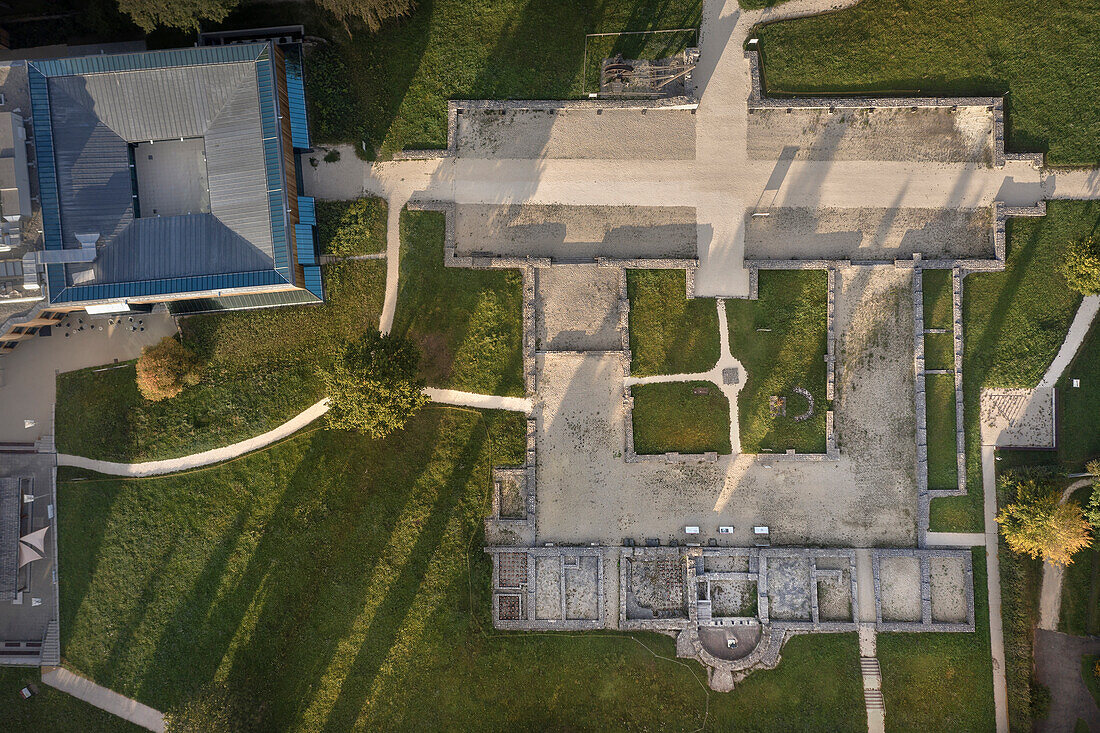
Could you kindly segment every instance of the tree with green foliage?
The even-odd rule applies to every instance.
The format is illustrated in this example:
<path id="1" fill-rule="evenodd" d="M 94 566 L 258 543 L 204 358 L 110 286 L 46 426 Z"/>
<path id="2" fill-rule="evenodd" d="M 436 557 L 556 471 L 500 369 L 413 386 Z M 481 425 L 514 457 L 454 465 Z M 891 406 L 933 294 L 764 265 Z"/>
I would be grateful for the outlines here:
<path id="1" fill-rule="evenodd" d="M 1073 555 L 1091 543 L 1090 527 L 1082 508 L 1074 502 L 1061 502 L 1058 487 L 1049 481 L 1031 477 L 1023 478 L 1010 474 L 1001 479 L 1009 484 L 1007 493 L 1016 495 L 1014 500 L 1003 508 L 996 518 L 1008 546 L 1015 552 L 1063 566 L 1071 564 Z"/>
<path id="2" fill-rule="evenodd" d="M 346 26 L 351 19 L 358 19 L 363 21 L 371 31 L 378 31 L 384 22 L 408 16 L 416 6 L 414 0 L 314 0 L 318 5 L 331 13 Z"/>
<path id="3" fill-rule="evenodd" d="M 1094 530 L 1100 530 L 1100 460 L 1092 460 L 1087 463 L 1085 469 L 1093 478 L 1093 490 L 1086 511 L 1086 519 Z"/>
<path id="4" fill-rule="evenodd" d="M 1070 288 L 1080 293 L 1087 295 L 1100 293 L 1100 249 L 1093 236 L 1073 242 L 1069 247 L 1062 267 L 1062 271 Z"/>
<path id="5" fill-rule="evenodd" d="M 361 432 L 373 438 L 381 438 L 395 430 L 400 430 L 430 399 L 422 393 L 423 383 L 416 377 L 420 354 L 415 345 L 403 336 L 382 335 L 377 331 L 369 331 L 358 340 L 346 342 L 337 348 L 331 367 L 321 369 L 319 375 L 331 404 L 326 421 L 329 428 Z"/>
<path id="6" fill-rule="evenodd" d="M 138 390 L 146 400 L 154 402 L 172 398 L 180 394 L 184 388 L 198 384 L 201 378 L 201 364 L 195 354 L 186 348 L 175 337 L 166 337 L 155 345 L 143 348 L 136 365 L 136 378 Z"/>
<path id="7" fill-rule="evenodd" d="M 225 19 L 238 4 L 240 0 L 119 0 L 119 9 L 130 16 L 136 24 L 148 33 L 159 27 L 174 28 L 189 31 L 197 31 L 204 20 L 219 22 Z"/>

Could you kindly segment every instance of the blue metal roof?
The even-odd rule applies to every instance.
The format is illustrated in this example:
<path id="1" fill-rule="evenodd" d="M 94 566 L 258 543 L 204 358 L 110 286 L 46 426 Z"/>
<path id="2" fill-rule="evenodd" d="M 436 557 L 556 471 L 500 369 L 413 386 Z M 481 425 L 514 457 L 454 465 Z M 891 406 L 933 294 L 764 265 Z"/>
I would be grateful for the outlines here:
<path id="1" fill-rule="evenodd" d="M 313 197 L 305 196 L 298 196 L 299 222 L 302 224 L 316 225 L 315 200 Z"/>
<path id="2" fill-rule="evenodd" d="M 301 44 L 284 46 L 284 58 L 286 73 L 286 80 L 289 102 L 289 109 L 292 143 L 293 147 L 297 149 L 309 149 L 311 145 L 309 134 L 304 87 Z"/>
<path id="3" fill-rule="evenodd" d="M 287 284 L 285 280 L 272 269 L 252 272 L 234 273 L 120 283 L 112 283 L 72 286 L 66 288 L 56 297 L 51 298 L 51 302 L 76 302 L 90 300 L 101 300 L 208 291 Z"/>
<path id="4" fill-rule="evenodd" d="M 69 286 L 65 267 L 61 265 L 46 266 L 50 302 L 73 302 L 83 300 L 180 293 L 194 291 L 292 283 L 287 206 L 274 58 L 269 42 L 97 56 L 28 62 L 29 85 L 31 94 L 33 129 L 43 215 L 44 242 L 47 249 L 64 248 L 56 149 L 50 103 L 49 77 L 54 77 L 247 62 L 254 63 L 259 99 L 259 113 L 262 132 L 263 155 L 268 214 L 270 220 L 274 269 L 260 278 L 256 272 L 231 273 L 91 285 Z M 301 82 L 301 62 L 298 54 L 294 68 L 297 83 Z"/>
<path id="5" fill-rule="evenodd" d="M 310 292 L 320 299 L 324 299 L 321 272 L 321 267 L 313 265 L 304 267 L 305 288 Z"/>
<path id="6" fill-rule="evenodd" d="M 304 224 L 298 224 L 294 226 L 297 246 L 297 260 L 299 265 L 316 265 L 316 252 L 312 225 Z"/>

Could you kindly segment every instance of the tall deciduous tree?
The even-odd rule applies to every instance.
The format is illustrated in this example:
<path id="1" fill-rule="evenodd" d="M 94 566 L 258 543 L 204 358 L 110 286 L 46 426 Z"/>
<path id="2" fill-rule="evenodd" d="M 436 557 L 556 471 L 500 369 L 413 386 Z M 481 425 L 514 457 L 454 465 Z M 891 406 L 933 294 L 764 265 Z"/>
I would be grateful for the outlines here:
<path id="1" fill-rule="evenodd" d="M 1092 236 L 1072 243 L 1067 252 L 1066 258 L 1062 265 L 1062 271 L 1070 288 L 1086 295 L 1100 293 L 1100 247 Z"/>
<path id="2" fill-rule="evenodd" d="M 1074 554 L 1091 543 L 1090 526 L 1081 507 L 1074 502 L 1061 503 L 1059 490 L 1051 483 L 1033 478 L 1006 478 L 1014 484 L 1016 498 L 1003 508 L 997 517 L 1001 532 L 1010 548 L 1015 552 L 1046 560 L 1059 565 L 1070 565 Z"/>
<path id="3" fill-rule="evenodd" d="M 331 368 L 322 369 L 319 375 L 331 403 L 327 418 L 328 427 L 361 432 L 373 438 L 380 438 L 403 427 L 430 399 L 422 393 L 423 383 L 416 378 L 419 355 L 418 348 L 405 338 L 393 335 L 383 336 L 376 331 L 370 331 L 357 341 L 348 342 L 338 347 Z"/>
<path id="4" fill-rule="evenodd" d="M 119 0 L 119 9 L 126 13 L 146 32 L 151 32 L 158 27 L 167 27 L 185 30 L 198 30 L 201 21 L 207 20 L 217 22 L 222 20 L 239 4 L 239 0 Z"/>
<path id="5" fill-rule="evenodd" d="M 338 19 L 346 25 L 349 20 L 358 18 L 363 21 L 371 31 L 378 31 L 384 22 L 390 20 L 408 16 L 416 6 L 415 0 L 314 0 L 319 6 L 329 11 Z"/>

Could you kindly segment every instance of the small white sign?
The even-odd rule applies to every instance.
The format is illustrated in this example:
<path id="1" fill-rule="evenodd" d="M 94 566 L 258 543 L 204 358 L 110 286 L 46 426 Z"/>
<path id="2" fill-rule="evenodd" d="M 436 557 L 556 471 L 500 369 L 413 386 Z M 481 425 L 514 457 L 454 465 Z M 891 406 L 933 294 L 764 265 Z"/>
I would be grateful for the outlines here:
<path id="1" fill-rule="evenodd" d="M 686 526 L 684 530 L 686 534 L 692 535 L 696 535 L 700 533 L 700 528 L 697 526 Z"/>
<path id="2" fill-rule="evenodd" d="M 718 531 L 722 534 L 731 534 L 735 531 L 733 526 L 720 526 Z"/>

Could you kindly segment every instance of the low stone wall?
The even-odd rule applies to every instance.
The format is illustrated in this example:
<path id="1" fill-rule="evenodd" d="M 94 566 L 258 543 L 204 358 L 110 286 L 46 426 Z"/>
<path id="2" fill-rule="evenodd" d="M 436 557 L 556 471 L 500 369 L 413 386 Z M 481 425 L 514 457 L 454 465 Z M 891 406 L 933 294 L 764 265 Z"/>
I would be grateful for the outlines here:
<path id="1" fill-rule="evenodd" d="M 876 606 L 876 629 L 879 633 L 888 632 L 953 632 L 966 633 L 975 631 L 975 616 L 972 556 L 970 550 L 898 548 L 881 548 L 872 550 L 872 567 Z M 920 559 L 921 622 L 883 621 L 880 562 L 883 557 L 908 557 Z M 931 583 L 931 561 L 934 557 L 956 559 L 963 563 L 965 578 L 965 600 L 968 621 L 964 623 L 954 623 L 934 622 L 932 618 Z"/>

